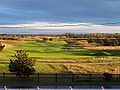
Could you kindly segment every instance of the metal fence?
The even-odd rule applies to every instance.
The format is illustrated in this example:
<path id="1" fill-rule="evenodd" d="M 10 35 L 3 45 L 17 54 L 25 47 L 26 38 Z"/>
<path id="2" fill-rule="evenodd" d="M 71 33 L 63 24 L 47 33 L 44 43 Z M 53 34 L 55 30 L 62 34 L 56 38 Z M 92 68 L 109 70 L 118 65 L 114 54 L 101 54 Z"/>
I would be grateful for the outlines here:
<path id="1" fill-rule="evenodd" d="M 110 84 L 116 84 L 120 85 L 120 74 L 111 74 L 112 78 L 107 77 L 106 77 L 102 74 L 80 74 L 64 73 L 49 74 L 47 73 L 48 74 L 42 73 L 37 73 L 26 78 L 22 78 L 16 77 L 16 75 L 12 73 L 0 73 L 0 86 L 11 86 L 16 87 L 14 86 L 19 87 L 17 86 L 21 87 L 19 86 L 23 87 L 24 86 L 28 87 L 37 86 L 37 85 L 40 86 L 60 86 L 58 85 L 62 86 L 66 86 L 64 85 L 68 86 L 81 85 L 95 85 Z M 108 80 L 106 80 L 106 78 L 110 79 Z"/>

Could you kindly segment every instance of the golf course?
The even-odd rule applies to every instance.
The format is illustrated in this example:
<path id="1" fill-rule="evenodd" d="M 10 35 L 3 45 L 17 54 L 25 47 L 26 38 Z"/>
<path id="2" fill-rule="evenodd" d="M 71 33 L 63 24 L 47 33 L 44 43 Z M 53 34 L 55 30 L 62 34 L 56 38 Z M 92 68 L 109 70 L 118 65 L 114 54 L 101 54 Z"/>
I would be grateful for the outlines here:
<path id="1" fill-rule="evenodd" d="M 114 74 L 119 73 L 120 69 L 120 65 L 119 50 L 114 51 L 100 50 L 96 50 L 79 46 L 69 45 L 67 42 L 63 41 L 57 41 L 59 40 L 53 41 L 45 41 L 47 42 L 39 41 L 32 41 L 14 40 L 1 40 L 1 43 L 6 46 L 5 47 L 0 53 L 0 72 L 9 72 L 8 67 L 8 66 L 10 59 L 13 59 L 15 54 L 16 54 L 16 50 L 26 50 L 29 55 L 29 57 L 33 57 L 36 59 L 36 63 L 35 66 L 36 72 L 45 73 L 67 73 L 71 72 L 76 73 L 98 73 L 109 72 Z"/>

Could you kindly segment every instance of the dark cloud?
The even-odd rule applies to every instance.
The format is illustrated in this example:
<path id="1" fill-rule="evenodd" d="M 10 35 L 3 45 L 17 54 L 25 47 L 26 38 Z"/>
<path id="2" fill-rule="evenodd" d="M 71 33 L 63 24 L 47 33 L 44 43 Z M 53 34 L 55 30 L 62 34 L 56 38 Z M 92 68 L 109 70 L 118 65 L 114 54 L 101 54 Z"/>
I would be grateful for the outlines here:
<path id="1" fill-rule="evenodd" d="M 77 21 L 86 22 L 112 22 L 119 21 L 120 19 L 120 0 L 0 0 L 0 17 L 1 19 L 6 21 L 6 22 L 8 21 L 6 20 L 11 21 L 12 19 L 19 22 L 19 20 L 26 21 L 61 21 L 72 22 L 70 21 L 79 22 Z"/>

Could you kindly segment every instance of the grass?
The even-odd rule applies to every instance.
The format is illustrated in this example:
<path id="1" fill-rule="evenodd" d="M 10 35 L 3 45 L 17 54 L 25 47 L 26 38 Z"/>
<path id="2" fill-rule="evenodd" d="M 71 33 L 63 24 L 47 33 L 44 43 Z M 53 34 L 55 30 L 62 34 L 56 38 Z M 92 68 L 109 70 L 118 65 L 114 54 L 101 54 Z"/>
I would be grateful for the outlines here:
<path id="1" fill-rule="evenodd" d="M 8 60 L 15 54 L 15 50 L 27 50 L 27 51 L 30 55 L 31 57 L 46 58 L 51 59 L 49 58 L 53 59 L 55 58 L 64 59 L 69 58 L 67 59 L 84 58 L 92 57 L 101 56 L 110 56 L 110 54 L 103 51 L 99 51 L 91 50 L 80 47 L 75 47 L 71 46 L 67 47 L 70 48 L 66 51 L 64 48 L 66 47 L 63 45 L 67 44 L 66 42 L 62 41 L 56 41 L 48 42 L 44 42 L 28 41 L 30 42 L 26 42 L 24 45 L 23 43 L 20 45 L 15 45 L 14 43 L 14 47 L 6 49 L 1 52 L 0 53 L 0 59 L 7 60 L 8 58 Z"/>
<path id="2" fill-rule="evenodd" d="M 0 61 L 8 61 L 8 63 L 10 59 L 13 58 L 14 54 L 15 54 L 15 50 L 27 50 L 27 53 L 28 51 L 30 57 L 36 57 L 39 62 L 37 62 L 35 66 L 36 72 L 48 73 L 73 72 L 79 72 L 92 73 L 96 73 L 98 70 L 101 71 L 97 73 L 101 73 L 105 71 L 103 69 L 105 68 L 112 73 L 114 73 L 114 70 L 117 66 L 117 70 L 120 70 L 120 69 L 119 65 L 116 64 L 111 66 L 109 65 L 111 67 L 99 65 L 80 65 L 74 64 L 74 65 L 69 64 L 70 63 L 72 62 L 73 63 L 93 63 L 107 62 L 111 62 L 120 61 L 119 56 L 119 54 L 115 54 L 119 52 L 120 51 L 111 51 L 101 50 L 95 51 L 97 50 L 91 50 L 86 48 L 69 45 L 67 51 L 65 48 L 67 43 L 63 41 L 50 41 L 46 42 L 28 41 L 12 41 L 4 40 L 6 41 L 2 41 L 6 46 L 6 48 L 1 52 L 0 53 Z M 8 65 L 6 64 L 0 64 L 0 72 L 8 72 Z M 55 65 L 49 64 L 52 62 L 63 63 L 60 65 Z M 41 64 L 42 61 L 46 62 L 46 64 Z M 87 66 L 91 67 L 90 70 L 92 71 L 89 71 Z M 68 64 L 64 65 L 65 64 L 64 63 L 68 63 Z M 97 68 L 99 69 L 96 69 Z"/>
<path id="3" fill-rule="evenodd" d="M 109 73 L 116 74 L 120 74 L 120 64 L 82 64 L 80 65 L 76 64 L 72 65 L 74 64 L 70 64 L 66 65 L 66 68 L 70 69 L 68 70 L 74 73 L 86 73 L 86 74 L 90 73 L 94 74 L 92 73 L 97 74 L 102 74 L 106 72 Z"/>
<path id="4" fill-rule="evenodd" d="M 8 65 L 6 64 L 0 64 L 0 72 L 9 72 L 8 67 Z"/>

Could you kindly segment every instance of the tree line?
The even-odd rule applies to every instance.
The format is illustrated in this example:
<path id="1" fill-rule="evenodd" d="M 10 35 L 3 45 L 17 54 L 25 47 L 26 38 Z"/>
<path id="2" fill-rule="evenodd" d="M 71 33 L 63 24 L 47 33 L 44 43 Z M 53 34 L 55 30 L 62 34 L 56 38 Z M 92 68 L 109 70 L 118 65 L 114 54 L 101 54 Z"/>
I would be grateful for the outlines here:
<path id="1" fill-rule="evenodd" d="M 84 34 L 80 34 L 70 33 L 69 33 L 62 34 L 68 38 L 120 38 L 120 33 L 112 33 L 114 34 L 106 33 L 96 33 Z"/>

